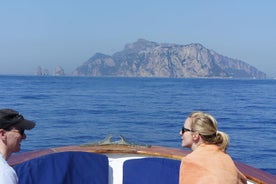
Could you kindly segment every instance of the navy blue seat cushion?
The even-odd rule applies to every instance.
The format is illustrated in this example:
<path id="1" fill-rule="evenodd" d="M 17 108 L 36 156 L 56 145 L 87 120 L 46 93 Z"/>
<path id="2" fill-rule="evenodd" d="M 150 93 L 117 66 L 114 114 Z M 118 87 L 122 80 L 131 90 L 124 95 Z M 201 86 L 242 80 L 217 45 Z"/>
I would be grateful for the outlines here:
<path id="1" fill-rule="evenodd" d="M 22 184 L 108 184 L 108 160 L 107 156 L 93 153 L 81 152 L 61 152 L 59 153 L 55 153 L 44 156 L 27 161 L 18 165 L 14 166 L 14 168 L 19 178 L 19 183 Z"/>
<path id="2" fill-rule="evenodd" d="M 126 184 L 178 184 L 179 182 L 179 170 L 181 161 L 179 160 L 175 160 L 163 158 L 141 158 L 143 159 L 138 159 L 128 160 L 124 162 L 123 169 L 123 183 Z"/>

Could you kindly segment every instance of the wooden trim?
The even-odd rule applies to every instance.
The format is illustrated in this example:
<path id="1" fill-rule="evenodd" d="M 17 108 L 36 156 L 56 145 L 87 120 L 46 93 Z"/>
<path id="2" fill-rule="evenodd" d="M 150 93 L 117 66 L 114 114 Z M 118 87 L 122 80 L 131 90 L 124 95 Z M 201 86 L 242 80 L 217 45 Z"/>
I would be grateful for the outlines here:
<path id="1" fill-rule="evenodd" d="M 9 164 L 13 166 L 28 160 L 52 153 L 70 151 L 80 151 L 96 153 L 103 154 L 131 154 L 140 155 L 169 158 L 179 160 L 190 152 L 181 149 L 165 147 L 157 146 L 142 146 L 132 145 L 110 144 L 105 145 L 97 145 L 75 146 L 71 146 L 52 148 L 41 150 L 22 153 L 11 156 L 9 160 L 8 159 Z M 271 184 L 276 182 L 276 176 L 258 169 L 252 167 L 238 162 L 235 162 L 240 171 L 250 180 L 255 183 L 260 184 Z"/>

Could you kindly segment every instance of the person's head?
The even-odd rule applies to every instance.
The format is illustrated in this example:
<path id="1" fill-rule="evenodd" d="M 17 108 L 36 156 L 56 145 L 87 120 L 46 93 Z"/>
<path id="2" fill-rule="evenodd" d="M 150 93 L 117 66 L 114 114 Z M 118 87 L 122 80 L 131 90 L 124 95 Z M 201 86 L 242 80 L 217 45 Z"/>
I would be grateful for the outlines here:
<path id="1" fill-rule="evenodd" d="M 217 124 L 217 123 L 214 117 L 210 114 L 198 111 L 199 112 L 192 112 L 187 118 L 184 123 L 184 125 L 180 133 L 182 137 L 182 146 L 184 147 L 188 147 L 193 149 L 196 145 L 198 145 L 202 143 L 209 144 L 213 144 L 217 145 L 222 149 L 220 150 L 226 151 L 229 145 L 229 140 L 228 135 L 220 131 L 218 131 Z"/>
<path id="2" fill-rule="evenodd" d="M 4 145 L 8 153 L 8 155 L 14 152 L 16 152 L 20 151 L 20 144 L 23 139 L 26 139 L 25 130 L 29 130 L 35 127 L 35 123 L 29 120 L 23 119 L 25 118 L 16 111 L 11 109 L 0 109 L 0 129 L 1 145 Z"/>

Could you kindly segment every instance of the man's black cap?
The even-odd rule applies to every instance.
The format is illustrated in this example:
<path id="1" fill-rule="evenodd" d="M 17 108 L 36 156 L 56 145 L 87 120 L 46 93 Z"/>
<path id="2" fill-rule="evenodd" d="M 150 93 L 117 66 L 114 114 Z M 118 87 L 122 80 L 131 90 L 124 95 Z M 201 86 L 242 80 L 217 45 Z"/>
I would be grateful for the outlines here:
<path id="1" fill-rule="evenodd" d="M 20 113 L 12 109 L 0 109 L 0 129 L 5 129 L 14 126 L 26 130 L 24 129 L 29 130 L 35 127 L 36 124 L 32 121 L 25 119 L 24 118 Z"/>

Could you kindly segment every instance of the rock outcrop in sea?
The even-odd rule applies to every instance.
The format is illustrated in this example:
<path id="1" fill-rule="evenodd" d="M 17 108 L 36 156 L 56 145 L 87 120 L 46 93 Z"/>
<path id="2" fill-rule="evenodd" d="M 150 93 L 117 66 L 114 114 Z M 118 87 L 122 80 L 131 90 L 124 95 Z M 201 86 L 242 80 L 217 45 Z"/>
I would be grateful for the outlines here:
<path id="1" fill-rule="evenodd" d="M 49 70 L 47 69 L 42 69 L 42 67 L 40 66 L 38 66 L 35 72 L 35 75 L 42 76 L 48 76 L 49 74 Z"/>
<path id="2" fill-rule="evenodd" d="M 64 76 L 66 75 L 63 68 L 61 66 L 57 66 L 54 70 L 52 74 L 51 75 L 48 69 L 44 69 L 40 66 L 38 66 L 35 72 L 35 75 L 40 76 Z"/>
<path id="3" fill-rule="evenodd" d="M 57 66 L 54 71 L 54 76 L 64 76 L 65 74 L 64 70 L 61 66 Z"/>
<path id="4" fill-rule="evenodd" d="M 106 76 L 113 77 L 111 76 L 130 77 L 156 77 L 179 78 L 200 78 L 198 77 L 207 78 L 251 78 L 262 79 L 266 78 L 266 74 L 260 71 L 256 68 L 240 60 L 227 57 L 206 48 L 202 45 L 197 43 L 185 45 L 171 44 L 166 44 L 149 41 L 140 38 L 138 41 L 126 45 L 122 51 L 114 53 L 112 56 L 100 53 L 97 53 L 84 63 L 73 71 L 73 75 L 78 76 Z"/>

